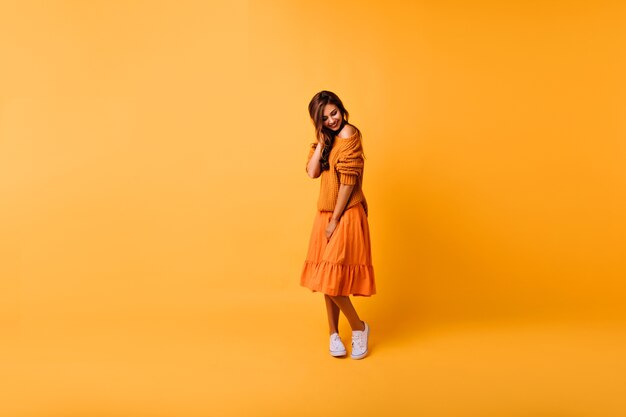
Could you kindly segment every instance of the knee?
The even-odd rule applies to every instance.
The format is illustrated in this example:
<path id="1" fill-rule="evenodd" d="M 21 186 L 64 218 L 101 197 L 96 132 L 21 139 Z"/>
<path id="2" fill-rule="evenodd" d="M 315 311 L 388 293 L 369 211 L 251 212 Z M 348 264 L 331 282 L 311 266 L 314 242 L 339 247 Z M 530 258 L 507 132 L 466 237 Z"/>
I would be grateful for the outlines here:
<path id="1" fill-rule="evenodd" d="M 328 297 L 329 297 L 333 300 L 342 300 L 347 298 L 347 296 L 343 296 L 339 295 L 335 296 L 328 295 Z"/>

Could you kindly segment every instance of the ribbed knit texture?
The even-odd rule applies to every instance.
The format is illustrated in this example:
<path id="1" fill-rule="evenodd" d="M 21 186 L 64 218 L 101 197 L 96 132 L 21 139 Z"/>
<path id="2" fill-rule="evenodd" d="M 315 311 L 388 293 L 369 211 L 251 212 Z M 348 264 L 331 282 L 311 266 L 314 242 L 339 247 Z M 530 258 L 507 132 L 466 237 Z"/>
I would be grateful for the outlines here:
<path id="1" fill-rule="evenodd" d="M 360 132 L 357 130 L 351 137 L 343 138 L 336 136 L 329 157 L 330 170 L 324 170 L 320 176 L 321 183 L 318 201 L 318 211 L 334 211 L 338 196 L 339 188 L 340 184 L 355 185 L 352 193 L 346 205 L 345 210 L 366 200 L 362 190 L 362 183 L 364 163 Z M 307 166 L 318 144 L 313 142 L 307 160 Z"/>

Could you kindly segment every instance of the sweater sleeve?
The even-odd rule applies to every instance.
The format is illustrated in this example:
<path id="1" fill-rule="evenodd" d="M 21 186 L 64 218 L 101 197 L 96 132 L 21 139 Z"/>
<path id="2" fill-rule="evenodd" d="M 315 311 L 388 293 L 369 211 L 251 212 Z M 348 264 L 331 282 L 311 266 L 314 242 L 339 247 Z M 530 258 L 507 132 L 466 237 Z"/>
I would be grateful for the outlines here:
<path id="1" fill-rule="evenodd" d="M 359 177 L 362 176 L 364 164 L 363 152 L 360 138 L 357 137 L 348 144 L 347 145 L 338 156 L 338 161 L 336 165 L 336 169 L 340 176 L 340 184 L 355 185 Z"/>

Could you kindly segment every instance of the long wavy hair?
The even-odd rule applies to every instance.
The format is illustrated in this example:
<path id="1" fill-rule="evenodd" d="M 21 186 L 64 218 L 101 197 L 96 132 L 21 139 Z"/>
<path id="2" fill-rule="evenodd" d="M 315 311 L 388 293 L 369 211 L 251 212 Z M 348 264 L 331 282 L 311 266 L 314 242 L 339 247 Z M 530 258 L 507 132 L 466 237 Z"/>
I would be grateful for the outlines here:
<path id="1" fill-rule="evenodd" d="M 320 161 L 320 167 L 322 171 L 329 169 L 329 156 L 333 143 L 336 132 L 329 129 L 324 126 L 323 117 L 323 113 L 324 107 L 328 104 L 334 104 L 342 114 L 343 120 L 348 123 L 349 114 L 339 97 L 334 93 L 329 91 L 323 90 L 314 95 L 310 102 L 308 107 L 309 113 L 316 130 L 316 138 L 322 139 L 323 146 Z"/>

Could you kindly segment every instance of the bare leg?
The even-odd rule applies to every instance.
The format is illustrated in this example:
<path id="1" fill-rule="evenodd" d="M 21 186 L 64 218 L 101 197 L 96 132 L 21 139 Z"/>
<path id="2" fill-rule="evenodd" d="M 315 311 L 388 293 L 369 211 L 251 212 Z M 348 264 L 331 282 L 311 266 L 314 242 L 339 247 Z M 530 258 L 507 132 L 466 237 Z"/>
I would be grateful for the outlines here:
<path id="1" fill-rule="evenodd" d="M 328 318 L 329 328 L 329 334 L 334 334 L 332 333 L 338 332 L 338 325 L 340 309 L 332 300 L 329 295 L 324 294 Z"/>
<path id="2" fill-rule="evenodd" d="M 349 296 L 329 296 L 332 300 L 339 308 L 349 321 L 352 330 L 361 331 L 365 330 L 365 325 L 360 319 L 350 300 Z"/>

